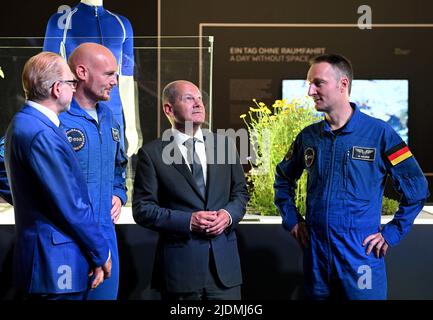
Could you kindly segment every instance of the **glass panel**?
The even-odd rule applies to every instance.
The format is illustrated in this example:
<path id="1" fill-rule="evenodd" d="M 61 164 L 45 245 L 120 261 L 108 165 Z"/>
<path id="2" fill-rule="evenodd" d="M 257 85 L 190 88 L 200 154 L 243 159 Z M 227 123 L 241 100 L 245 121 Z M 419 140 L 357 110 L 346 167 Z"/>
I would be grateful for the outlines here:
<path id="1" fill-rule="evenodd" d="M 134 80 L 135 94 L 131 101 L 135 101 L 135 123 L 127 122 L 125 126 L 137 132 L 139 141 L 139 146 L 160 136 L 164 130 L 171 127 L 162 110 L 161 101 L 161 94 L 165 85 L 174 80 L 183 79 L 193 82 L 200 88 L 206 105 L 207 117 L 204 127 L 212 127 L 212 71 L 213 37 L 192 37 L 134 37 Z M 25 100 L 21 82 L 21 77 L 23 66 L 28 59 L 42 50 L 44 43 L 44 37 L 24 38 L 0 37 L 0 104 L 1 108 L 0 127 L 0 135 L 3 136 L 12 117 L 20 108 Z M 127 175 L 129 203 L 130 203 L 136 159 L 135 154 L 130 157 Z M 86 41 L 92 41 L 92 39 L 69 38 L 68 41 L 80 43 Z M 119 42 L 117 38 L 104 39 L 105 44 Z M 51 41 L 60 43 L 61 39 L 50 38 Z"/>

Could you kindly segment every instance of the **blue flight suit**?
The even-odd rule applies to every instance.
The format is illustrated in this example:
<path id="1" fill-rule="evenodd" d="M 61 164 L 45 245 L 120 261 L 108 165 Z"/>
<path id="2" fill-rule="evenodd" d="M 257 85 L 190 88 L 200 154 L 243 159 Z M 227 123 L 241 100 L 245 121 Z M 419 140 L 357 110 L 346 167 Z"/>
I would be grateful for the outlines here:
<path id="1" fill-rule="evenodd" d="M 115 227 L 111 219 L 112 195 L 118 196 L 124 205 L 127 200 L 125 178 L 127 159 L 120 142 L 120 128 L 111 111 L 103 102 L 97 105 L 98 122 L 79 106 L 73 98 L 70 110 L 61 114 L 59 118 L 70 142 L 75 151 L 86 180 L 92 205 L 103 235 L 107 239 L 111 251 L 112 265 L 111 277 L 95 289 L 89 292 L 88 299 L 98 299 L 109 300 L 117 298 L 119 278 L 119 260 Z"/>
<path id="2" fill-rule="evenodd" d="M 102 266 L 108 260 L 109 248 L 97 225 L 90 201 L 87 186 L 77 159 L 65 135 L 50 119 L 35 108 L 25 104 L 13 119 L 6 133 L 5 154 L 5 164 L 13 196 L 14 204 L 16 239 L 14 254 L 14 270 L 15 286 L 28 294 L 61 294 L 68 295 L 86 291 L 88 287 L 88 273 L 91 266 Z"/>
<path id="3" fill-rule="evenodd" d="M 302 130 L 283 160 L 277 165 L 275 181 L 275 203 L 283 218 L 283 226 L 289 231 L 303 219 L 296 210 L 294 199 L 296 183 L 305 168 L 308 172 L 306 222 L 310 238 L 309 246 L 304 250 L 304 272 L 306 293 L 308 297 L 318 299 L 329 297 L 331 288 L 339 288 L 341 294 L 349 299 L 386 299 L 387 285 L 384 257 L 376 258 L 373 251 L 367 256 L 362 243 L 367 236 L 380 231 L 390 247 L 395 246 L 406 235 L 423 206 L 428 194 L 427 182 L 416 160 L 398 134 L 386 123 L 362 113 L 355 105 L 351 104 L 354 111 L 350 120 L 338 134 L 334 134 L 326 121 L 315 123 Z M 384 188 L 387 175 L 391 176 L 395 188 L 402 196 L 399 209 L 392 220 L 381 228 L 381 207 Z"/>
<path id="4" fill-rule="evenodd" d="M 60 54 L 66 59 L 68 59 L 73 50 L 79 45 L 86 42 L 91 42 L 98 43 L 108 48 L 112 52 L 116 59 L 119 66 L 119 75 L 128 76 L 133 76 L 134 66 L 133 35 L 133 30 L 131 24 L 127 18 L 121 15 L 115 14 L 107 10 L 102 6 L 90 6 L 80 2 L 77 6 L 73 7 L 69 13 L 56 13 L 51 16 L 47 24 L 43 48 L 44 51 L 49 51 Z M 122 145 L 124 145 L 124 121 L 122 111 L 122 104 L 119 92 L 119 87 L 117 86 L 112 89 L 110 96 L 110 100 L 106 103 L 111 109 L 115 118 L 120 125 L 120 129 Z"/>
<path id="5" fill-rule="evenodd" d="M 12 204 L 12 197 L 5 169 L 4 158 L 4 144 L 5 140 L 3 136 L 1 139 L 0 137 L 0 197 L 2 198 L 10 204 Z"/>

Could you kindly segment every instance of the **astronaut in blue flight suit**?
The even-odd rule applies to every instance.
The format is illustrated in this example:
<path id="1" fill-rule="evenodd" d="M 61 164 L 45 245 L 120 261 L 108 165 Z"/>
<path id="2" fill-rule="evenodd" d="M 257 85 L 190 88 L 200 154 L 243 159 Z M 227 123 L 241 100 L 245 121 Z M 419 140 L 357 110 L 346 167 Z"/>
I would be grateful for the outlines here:
<path id="1" fill-rule="evenodd" d="M 307 297 L 314 299 L 342 298 L 347 299 L 387 299 L 387 283 L 384 257 L 389 246 L 396 246 L 408 232 L 428 196 L 427 182 L 416 160 L 406 145 L 394 130 L 386 123 L 360 112 L 356 105 L 348 102 L 353 74 L 350 62 L 342 56 L 329 54 L 313 58 L 308 74 L 309 88 L 308 94 L 314 99 L 316 109 L 325 113 L 325 120 L 309 126 L 300 132 L 283 160 L 277 165 L 275 181 L 275 203 L 283 218 L 283 225 L 295 238 L 303 249 L 305 289 Z M 391 176 L 395 188 L 401 195 L 399 210 L 391 221 L 381 228 L 381 203 L 387 174 Z M 294 200 L 295 186 L 304 169 L 308 171 L 306 221 L 297 212 Z"/>
<path id="2" fill-rule="evenodd" d="M 120 142 L 120 127 L 109 108 L 102 101 L 107 101 L 110 97 L 111 90 L 117 83 L 117 64 L 115 58 L 108 48 L 95 43 L 84 43 L 77 47 L 69 58 L 69 64 L 78 81 L 77 87 L 71 105 L 70 110 L 61 114 L 60 119 L 67 136 L 75 151 L 87 181 L 91 202 L 103 235 L 108 240 L 111 252 L 112 262 L 112 270 L 111 277 L 98 287 L 88 293 L 87 299 L 91 300 L 95 299 L 110 300 L 117 298 L 119 275 L 119 261 L 116 234 L 114 224 L 120 216 L 121 206 L 127 202 L 125 179 L 125 174 L 127 159 Z"/>

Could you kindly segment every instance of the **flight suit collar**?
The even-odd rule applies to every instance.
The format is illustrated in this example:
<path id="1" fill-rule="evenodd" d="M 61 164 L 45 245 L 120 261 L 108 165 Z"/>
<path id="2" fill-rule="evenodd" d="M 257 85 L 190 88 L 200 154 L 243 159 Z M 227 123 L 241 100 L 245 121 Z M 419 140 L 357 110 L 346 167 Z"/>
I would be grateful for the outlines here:
<path id="1" fill-rule="evenodd" d="M 104 14 L 106 10 L 105 10 L 103 6 L 91 6 L 84 3 L 80 2 L 76 7 L 80 9 L 80 10 L 84 10 L 96 16 L 97 14 L 98 16 Z"/>
<path id="2" fill-rule="evenodd" d="M 80 116 L 86 118 L 87 120 L 94 121 L 94 120 L 85 110 L 81 108 L 77 101 L 76 101 L 74 97 L 71 102 L 70 108 L 71 109 L 67 112 L 75 116 Z M 96 106 L 99 121 L 100 123 L 103 116 L 105 111 L 100 102 Z"/>
<path id="3" fill-rule="evenodd" d="M 344 127 L 340 133 L 348 133 L 353 132 L 356 128 L 358 124 L 360 113 L 359 109 L 356 105 L 355 103 L 350 102 L 350 106 L 352 107 L 353 111 L 353 112 L 349 120 Z M 322 132 L 326 132 L 330 133 L 332 132 L 331 128 L 326 120 L 323 120 Z"/>

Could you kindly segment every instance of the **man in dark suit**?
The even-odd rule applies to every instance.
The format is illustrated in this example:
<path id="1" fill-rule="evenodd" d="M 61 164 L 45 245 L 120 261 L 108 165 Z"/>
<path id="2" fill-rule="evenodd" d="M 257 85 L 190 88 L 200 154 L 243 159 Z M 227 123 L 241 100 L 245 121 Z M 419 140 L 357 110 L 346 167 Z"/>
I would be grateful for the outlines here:
<path id="1" fill-rule="evenodd" d="M 163 91 L 163 109 L 172 126 L 161 138 L 145 145 L 139 150 L 133 197 L 133 215 L 136 223 L 160 233 L 153 276 L 153 284 L 160 288 L 163 299 L 176 300 L 221 299 L 241 299 L 240 288 L 242 278 L 235 229 L 242 218 L 249 198 L 242 168 L 233 142 L 224 136 L 216 135 L 207 130 L 202 130 L 201 126 L 205 119 L 205 110 L 200 91 L 193 83 L 181 79 L 168 84 Z"/>
<path id="2" fill-rule="evenodd" d="M 97 225 L 89 198 L 88 191 L 78 160 L 73 149 L 60 125 L 58 115 L 62 112 L 68 110 L 77 82 L 67 64 L 59 55 L 48 52 L 42 52 L 29 59 L 25 65 L 22 77 L 27 102 L 15 116 L 6 132 L 5 155 L 5 163 L 14 205 L 16 232 L 16 242 L 14 254 L 14 264 L 15 284 L 23 293 L 25 297 L 32 299 L 83 299 L 84 293 L 90 285 L 95 288 L 106 278 L 110 276 L 111 262 L 109 248 Z M 94 277 L 90 284 L 88 275 L 90 270 Z"/>

